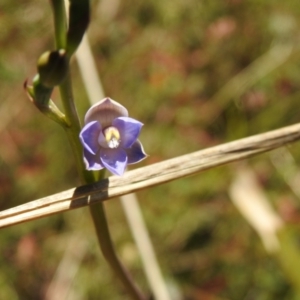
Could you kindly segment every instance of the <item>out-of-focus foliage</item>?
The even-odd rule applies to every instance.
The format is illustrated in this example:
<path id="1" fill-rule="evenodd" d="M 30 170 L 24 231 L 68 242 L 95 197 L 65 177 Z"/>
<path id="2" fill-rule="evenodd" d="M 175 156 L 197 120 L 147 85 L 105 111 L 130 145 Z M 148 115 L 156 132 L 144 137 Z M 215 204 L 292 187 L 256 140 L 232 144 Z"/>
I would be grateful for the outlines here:
<path id="1" fill-rule="evenodd" d="M 285 126 L 299 121 L 300 57 L 295 46 L 291 58 L 279 68 L 256 81 L 238 97 L 232 95 L 225 101 L 214 96 L 229 80 L 277 45 L 294 45 L 300 37 L 300 8 L 298 0 L 276 1 L 252 0 L 202 1 L 193 0 L 137 1 L 102 0 L 92 2 L 93 12 L 89 29 L 89 35 L 98 68 L 107 95 L 127 107 L 131 116 L 145 123 L 141 137 L 149 158 L 137 166 L 149 164 L 235 139 Z M 174 284 L 186 299 L 208 299 L 259 300 L 292 299 L 293 288 L 279 264 L 266 253 L 258 237 L 229 201 L 227 189 L 235 170 L 234 164 L 161 186 L 142 191 L 138 195 L 163 271 L 170 283 Z M 0 6 L 0 131 L 0 209 L 3 210 L 75 186 L 79 183 L 70 147 L 61 128 L 43 116 L 28 100 L 22 86 L 26 78 L 31 79 L 36 72 L 36 61 L 43 52 L 54 49 L 52 16 L 50 4 L 43 0 L 12 1 L 2 0 Z M 87 210 L 79 210 L 0 230 L 0 299 L 43 299 L 70 238 L 76 232 L 82 234 L 84 241 L 78 240 L 78 248 L 83 242 L 87 246 L 72 288 L 78 299 L 127 299 L 122 289 L 101 257 Z M 271 163 L 267 153 L 249 161 L 266 192 L 281 216 L 294 230 L 295 235 L 299 234 L 299 201 L 284 182 Z M 141 286 L 146 289 L 146 283 L 137 254 L 119 204 L 116 200 L 107 203 L 108 215 L 114 240 L 121 257 Z M 88 107 L 87 98 L 74 62 L 73 75 L 76 100 L 81 118 Z M 298 163 L 300 159 L 298 144 L 290 148 Z M 56 90 L 52 98 L 60 106 L 58 94 Z"/>

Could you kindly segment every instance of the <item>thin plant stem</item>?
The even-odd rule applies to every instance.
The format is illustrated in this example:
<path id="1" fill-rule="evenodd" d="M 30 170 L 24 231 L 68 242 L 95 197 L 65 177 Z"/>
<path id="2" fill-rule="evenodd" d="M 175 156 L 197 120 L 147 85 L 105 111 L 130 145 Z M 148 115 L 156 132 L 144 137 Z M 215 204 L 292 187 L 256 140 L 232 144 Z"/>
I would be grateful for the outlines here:
<path id="1" fill-rule="evenodd" d="M 147 280 L 152 291 L 153 295 L 156 300 L 170 300 L 170 297 L 166 282 L 163 277 L 155 252 L 152 242 L 150 238 L 136 194 L 132 194 L 120 197 L 120 198 L 124 212 L 126 216 L 128 224 L 136 244 L 141 260 Z M 97 72 L 96 66 L 89 43 L 88 36 L 85 35 L 77 52 L 75 53 L 79 68 L 91 106 L 101 99 L 105 97 L 104 90 L 99 76 Z"/>
<path id="2" fill-rule="evenodd" d="M 115 273 L 127 289 L 128 293 L 131 295 L 132 299 L 141 300 L 146 299 L 144 297 L 121 262 L 118 258 L 112 243 L 109 230 L 104 207 L 105 204 L 99 203 L 89 207 L 102 253 Z M 67 135 L 71 144 L 76 160 L 78 170 L 82 180 L 85 183 L 91 183 L 96 181 L 93 173 L 85 170 L 81 151 L 82 151 L 78 135 L 79 137 L 80 126 L 75 107 L 72 104 L 72 92 L 71 88 L 70 77 L 68 77 L 64 83 L 60 87 L 60 91 L 66 114 L 71 124 L 66 130 Z M 100 177 L 104 178 L 104 172 L 101 172 Z"/>
<path id="3" fill-rule="evenodd" d="M 142 294 L 117 256 L 113 246 L 110 234 L 103 204 L 101 202 L 90 207 L 90 211 L 94 224 L 101 249 L 105 258 L 118 277 L 127 289 L 128 292 L 134 300 L 144 300 L 145 298 Z M 61 97 L 67 120 L 70 126 L 66 128 L 66 132 L 73 151 L 74 152 L 77 168 L 83 183 L 91 183 L 96 181 L 95 173 L 86 171 L 82 156 L 82 147 L 79 138 L 79 133 L 81 128 L 73 97 L 70 73 L 69 73 L 63 83 L 59 86 Z M 58 48 L 65 46 L 66 26 L 65 28 L 66 20 L 65 8 L 63 0 L 52 0 L 54 16 L 55 34 L 56 44 Z M 101 172 L 100 176 L 104 178 L 104 172 Z"/>
<path id="4" fill-rule="evenodd" d="M 58 49 L 65 49 L 66 47 L 66 35 L 67 29 L 66 14 L 64 1 L 60 0 L 51 0 L 54 18 L 55 39 L 56 47 Z"/>
<path id="5" fill-rule="evenodd" d="M 109 233 L 109 230 L 104 207 L 104 204 L 98 203 L 93 205 L 89 206 L 90 211 L 94 224 L 101 250 L 105 258 L 109 263 L 111 267 L 117 275 L 126 288 L 132 299 L 139 300 L 145 299 L 144 295 L 141 292 L 134 282 L 132 278 L 117 256 Z M 104 178 L 104 172 L 101 172 L 100 177 Z"/>
<path id="6" fill-rule="evenodd" d="M 65 113 L 67 120 L 70 125 L 67 127 L 65 129 L 67 135 L 72 149 L 75 156 L 76 165 L 80 176 L 82 183 L 91 183 L 95 181 L 95 175 L 91 172 L 87 171 L 84 164 L 82 154 L 82 147 L 79 140 L 80 124 L 75 105 L 74 105 L 70 75 L 69 74 L 59 88 L 62 101 L 64 108 Z"/>

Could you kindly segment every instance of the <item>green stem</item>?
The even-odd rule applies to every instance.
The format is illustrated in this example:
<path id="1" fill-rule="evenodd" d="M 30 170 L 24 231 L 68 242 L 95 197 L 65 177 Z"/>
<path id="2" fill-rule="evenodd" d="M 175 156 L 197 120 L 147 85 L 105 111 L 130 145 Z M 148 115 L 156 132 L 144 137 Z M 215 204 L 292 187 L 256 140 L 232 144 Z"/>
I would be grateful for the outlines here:
<path id="1" fill-rule="evenodd" d="M 93 172 L 90 172 L 86 170 L 82 154 L 82 147 L 79 138 L 79 133 L 81 128 L 76 108 L 74 104 L 72 92 L 72 88 L 70 75 L 68 74 L 66 79 L 64 81 L 59 87 L 62 101 L 68 125 L 71 124 L 67 127 L 64 127 L 69 140 L 71 147 L 73 150 L 78 171 L 81 177 L 81 182 L 84 183 L 91 182 L 95 181 Z"/>
<path id="2" fill-rule="evenodd" d="M 105 212 L 103 203 L 99 203 L 89 207 L 94 224 L 100 246 L 104 256 L 118 277 L 127 289 L 132 298 L 136 300 L 144 300 L 145 298 L 142 294 L 117 256 L 111 239 Z M 63 83 L 59 87 L 62 101 L 64 108 L 67 123 L 70 124 L 65 130 L 75 156 L 77 168 L 83 183 L 91 183 L 96 181 L 97 179 L 94 173 L 89 171 L 86 171 L 82 156 L 82 147 L 79 139 L 79 135 L 81 128 L 73 97 L 70 73 L 69 72 Z M 54 14 L 55 34 L 57 48 L 65 48 L 66 40 L 66 18 L 63 0 L 52 0 Z M 104 178 L 104 170 L 100 175 Z"/>
<path id="3" fill-rule="evenodd" d="M 300 299 L 300 276 L 299 272 L 300 264 L 299 251 L 297 243 L 297 239 L 293 234 L 292 229 L 285 227 L 278 231 L 277 235 L 279 239 L 280 244 L 280 248 L 275 254 L 275 256 L 278 260 L 282 267 L 282 268 L 290 282 L 294 286 L 295 299 Z"/>
<path id="4" fill-rule="evenodd" d="M 67 27 L 66 16 L 65 5 L 63 0 L 51 0 L 53 10 L 54 20 L 55 37 L 56 47 L 58 49 L 66 49 L 66 37 Z"/>
<path id="5" fill-rule="evenodd" d="M 108 262 L 115 273 L 127 289 L 128 293 L 131 295 L 132 299 L 139 300 L 146 299 L 144 297 L 121 262 L 118 258 L 112 243 L 109 230 L 103 203 L 99 203 L 89 207 L 94 224 L 101 250 L 105 258 Z M 62 85 L 60 85 L 60 92 L 67 120 L 70 126 L 65 129 L 75 156 L 77 167 L 83 183 L 91 183 L 96 181 L 95 175 L 91 172 L 85 170 L 85 166 L 82 157 L 82 147 L 79 140 L 80 125 L 73 99 L 70 76 L 68 76 Z M 101 173 L 103 179 L 104 172 Z"/>
<path id="6" fill-rule="evenodd" d="M 111 267 L 115 273 L 127 289 L 128 292 L 132 298 L 132 299 L 139 300 L 145 299 L 144 295 L 141 292 L 134 282 L 132 278 L 128 272 L 122 264 L 116 254 L 110 235 L 104 207 L 103 203 L 100 203 L 89 206 L 90 211 L 95 227 L 100 247 L 105 258 L 109 263 Z M 104 172 L 101 172 L 100 177 L 104 178 Z"/>
<path id="7" fill-rule="evenodd" d="M 106 218 L 104 207 L 105 206 L 101 203 L 89 206 L 92 217 L 101 249 L 105 258 L 109 264 L 126 288 L 132 299 L 139 300 L 144 300 L 145 298 L 140 291 L 131 278 L 128 272 L 117 257 L 114 247 L 112 243 Z M 91 172 L 85 170 L 85 166 L 82 157 L 82 147 L 79 139 L 80 125 L 76 109 L 73 100 L 70 75 L 69 74 L 64 83 L 60 85 L 60 91 L 66 117 L 71 125 L 65 129 L 76 159 L 76 164 L 83 183 L 91 183 L 96 181 L 95 175 Z M 101 173 L 103 179 L 104 172 Z"/>

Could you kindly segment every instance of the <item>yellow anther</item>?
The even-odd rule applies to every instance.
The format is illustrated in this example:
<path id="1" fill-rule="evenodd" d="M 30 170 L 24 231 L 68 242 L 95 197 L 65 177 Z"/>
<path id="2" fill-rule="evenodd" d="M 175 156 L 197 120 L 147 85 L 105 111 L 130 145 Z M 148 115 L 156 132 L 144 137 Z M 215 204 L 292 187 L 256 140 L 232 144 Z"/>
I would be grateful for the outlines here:
<path id="1" fill-rule="evenodd" d="M 119 146 L 120 142 L 120 134 L 117 128 L 116 128 L 112 126 L 105 129 L 104 132 L 105 139 L 107 143 L 109 148 L 117 148 Z"/>

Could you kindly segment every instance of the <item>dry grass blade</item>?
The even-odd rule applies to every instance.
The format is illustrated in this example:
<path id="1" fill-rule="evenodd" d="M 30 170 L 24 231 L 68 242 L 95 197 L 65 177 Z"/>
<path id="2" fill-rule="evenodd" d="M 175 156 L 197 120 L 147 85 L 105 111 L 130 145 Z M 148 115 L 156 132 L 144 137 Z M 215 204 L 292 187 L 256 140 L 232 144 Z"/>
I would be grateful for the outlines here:
<path id="1" fill-rule="evenodd" d="M 184 177 L 208 169 L 234 161 L 240 160 L 251 156 L 277 148 L 300 139 L 300 124 L 298 124 L 261 134 L 256 135 L 189 154 L 178 157 L 128 172 L 122 177 L 113 176 L 93 184 L 71 189 L 66 191 L 30 202 L 23 205 L 0 212 L 0 227 L 4 227 L 9 226 L 50 215 L 85 206 L 137 191 L 146 188 Z"/>
<path id="2" fill-rule="evenodd" d="M 229 189 L 229 194 L 233 203 L 247 221 L 256 231 L 260 237 L 266 250 L 270 253 L 275 253 L 280 250 L 280 244 L 277 235 L 277 231 L 282 228 L 284 224 L 280 217 L 275 211 L 263 190 L 257 181 L 255 173 L 248 167 L 245 167 L 236 169 L 236 175 Z"/>
<path id="3" fill-rule="evenodd" d="M 170 296 L 156 257 L 152 243 L 140 208 L 138 200 L 136 195 L 132 193 L 129 195 L 124 195 L 120 197 L 121 202 L 132 234 L 138 249 L 145 273 L 147 279 L 155 299 L 158 300 L 170 300 Z M 96 103 L 105 96 L 101 81 L 96 68 L 96 64 L 91 50 L 87 36 L 85 35 L 81 44 L 76 54 L 76 57 L 83 82 L 89 98 L 91 105 Z M 113 6 L 115 10 L 120 2 L 107 1 L 105 6 L 101 6 L 102 10 L 105 7 L 107 11 L 107 5 Z M 103 14 L 107 17 L 108 15 L 106 10 Z M 100 1 L 101 5 L 105 4 L 105 1 Z"/>

